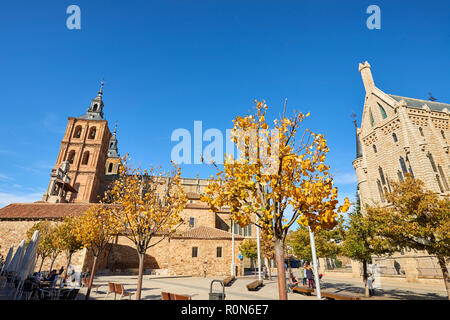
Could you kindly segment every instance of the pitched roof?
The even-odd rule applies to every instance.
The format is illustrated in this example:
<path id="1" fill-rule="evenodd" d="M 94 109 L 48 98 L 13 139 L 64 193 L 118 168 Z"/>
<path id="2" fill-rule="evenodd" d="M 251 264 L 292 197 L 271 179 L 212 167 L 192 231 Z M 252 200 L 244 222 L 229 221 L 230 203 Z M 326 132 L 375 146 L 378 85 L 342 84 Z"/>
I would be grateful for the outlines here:
<path id="1" fill-rule="evenodd" d="M 7 219 L 38 219 L 42 218 L 51 219 L 56 219 L 71 216 L 78 216 L 84 213 L 88 208 L 95 204 L 89 203 L 14 203 L 0 209 L 0 220 Z"/>
<path id="2" fill-rule="evenodd" d="M 450 104 L 443 103 L 426 100 L 417 99 L 405 97 L 394 95 L 389 94 L 390 97 L 399 102 L 403 99 L 409 107 L 420 109 L 426 104 L 432 111 L 444 112 L 445 107 L 449 112 L 450 110 Z"/>
<path id="3" fill-rule="evenodd" d="M 200 227 L 194 228 L 189 230 L 173 236 L 172 238 L 178 238 L 199 239 L 232 239 L 232 234 L 229 232 L 220 229 L 203 226 L 198 226 Z M 239 235 L 235 235 L 235 239 L 244 239 L 244 237 Z"/>

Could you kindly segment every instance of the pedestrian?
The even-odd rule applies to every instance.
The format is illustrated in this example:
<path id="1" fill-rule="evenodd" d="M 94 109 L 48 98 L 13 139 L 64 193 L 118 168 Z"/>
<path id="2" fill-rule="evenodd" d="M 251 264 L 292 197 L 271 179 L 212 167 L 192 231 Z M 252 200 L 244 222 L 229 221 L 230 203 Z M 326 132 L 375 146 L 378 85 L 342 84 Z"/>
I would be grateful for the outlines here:
<path id="1" fill-rule="evenodd" d="M 370 297 L 374 295 L 375 293 L 373 285 L 373 283 L 375 280 L 373 273 L 370 273 L 368 276 L 367 280 L 367 284 L 369 289 L 369 295 Z"/>
<path id="2" fill-rule="evenodd" d="M 306 270 L 306 274 L 308 281 L 308 288 L 314 288 L 313 277 L 313 270 L 311 266 L 309 265 L 308 265 Z"/>
<path id="3" fill-rule="evenodd" d="M 307 276 L 306 272 L 307 268 L 307 264 L 306 261 L 302 269 L 303 283 L 304 286 L 308 285 L 307 284 Z"/>
<path id="4" fill-rule="evenodd" d="M 267 268 L 265 264 L 263 267 L 263 279 L 266 280 L 268 276 Z"/>

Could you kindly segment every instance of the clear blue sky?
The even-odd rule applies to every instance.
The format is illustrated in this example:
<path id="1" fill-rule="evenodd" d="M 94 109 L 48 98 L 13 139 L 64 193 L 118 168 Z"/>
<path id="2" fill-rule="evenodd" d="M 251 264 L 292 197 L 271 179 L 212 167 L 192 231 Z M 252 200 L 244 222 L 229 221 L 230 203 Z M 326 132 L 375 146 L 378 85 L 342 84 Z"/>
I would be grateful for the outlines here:
<path id="1" fill-rule="evenodd" d="M 47 187 L 50 171 L 54 165 L 69 116 L 83 115 L 99 88 L 99 81 L 104 77 L 104 113 L 112 129 L 115 121 L 119 122 L 119 147 L 121 153 L 130 152 L 136 164 L 159 164 L 167 166 L 172 148 L 176 143 L 170 141 L 171 132 L 178 127 L 193 131 L 194 120 L 203 120 L 203 128 L 228 129 L 234 116 L 246 114 L 255 98 L 266 100 L 273 116 L 281 112 L 284 99 L 288 98 L 288 110 L 296 109 L 312 113 L 305 125 L 327 136 L 331 150 L 328 160 L 333 169 L 341 195 L 353 197 L 356 189 L 356 179 L 352 165 L 355 154 L 354 128 L 349 115 L 354 111 L 361 118 L 364 91 L 357 64 L 368 60 L 371 64 L 376 86 L 389 93 L 426 99 L 430 90 L 439 101 L 450 102 L 449 80 L 450 60 L 450 0 L 408 1 L 404 0 L 374 1 L 274 1 L 205 1 L 199 0 L 167 1 L 97 1 L 77 0 L 39 1 L 3 0 L 0 4 L 0 207 L 8 203 L 39 200 Z M 69 30 L 66 26 L 66 7 L 76 3 L 81 9 L 81 30 Z M 366 27 L 367 7 L 373 3 L 381 7 L 381 30 L 370 30 Z M 212 171 L 203 165 L 184 165 L 183 176 L 207 178 Z"/>

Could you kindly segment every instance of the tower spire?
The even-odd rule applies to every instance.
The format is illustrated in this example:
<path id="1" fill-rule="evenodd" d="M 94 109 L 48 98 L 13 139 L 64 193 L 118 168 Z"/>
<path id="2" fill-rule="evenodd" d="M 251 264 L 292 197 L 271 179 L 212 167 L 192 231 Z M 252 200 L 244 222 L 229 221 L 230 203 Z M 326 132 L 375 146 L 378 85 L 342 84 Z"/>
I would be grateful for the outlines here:
<path id="1" fill-rule="evenodd" d="M 103 95 L 103 88 L 104 82 L 102 78 L 100 90 L 98 92 L 99 95 Z"/>

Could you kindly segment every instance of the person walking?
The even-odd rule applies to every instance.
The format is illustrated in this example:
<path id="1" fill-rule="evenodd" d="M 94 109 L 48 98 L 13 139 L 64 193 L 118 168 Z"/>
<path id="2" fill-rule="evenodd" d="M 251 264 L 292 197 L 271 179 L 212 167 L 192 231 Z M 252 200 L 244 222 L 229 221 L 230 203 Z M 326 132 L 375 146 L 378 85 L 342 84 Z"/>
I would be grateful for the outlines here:
<path id="1" fill-rule="evenodd" d="M 308 288 L 314 288 L 313 278 L 314 278 L 313 270 L 311 266 L 309 265 L 308 265 L 306 270 L 306 274 L 308 281 Z"/>
<path id="2" fill-rule="evenodd" d="M 302 271 L 303 285 L 306 286 L 307 284 L 307 276 L 306 272 L 307 268 L 307 263 L 305 262 L 303 266 Z"/>
<path id="3" fill-rule="evenodd" d="M 368 275 L 367 282 L 369 290 L 369 296 L 371 297 L 375 294 L 373 285 L 374 279 L 375 281 L 373 273 L 371 273 Z"/>

